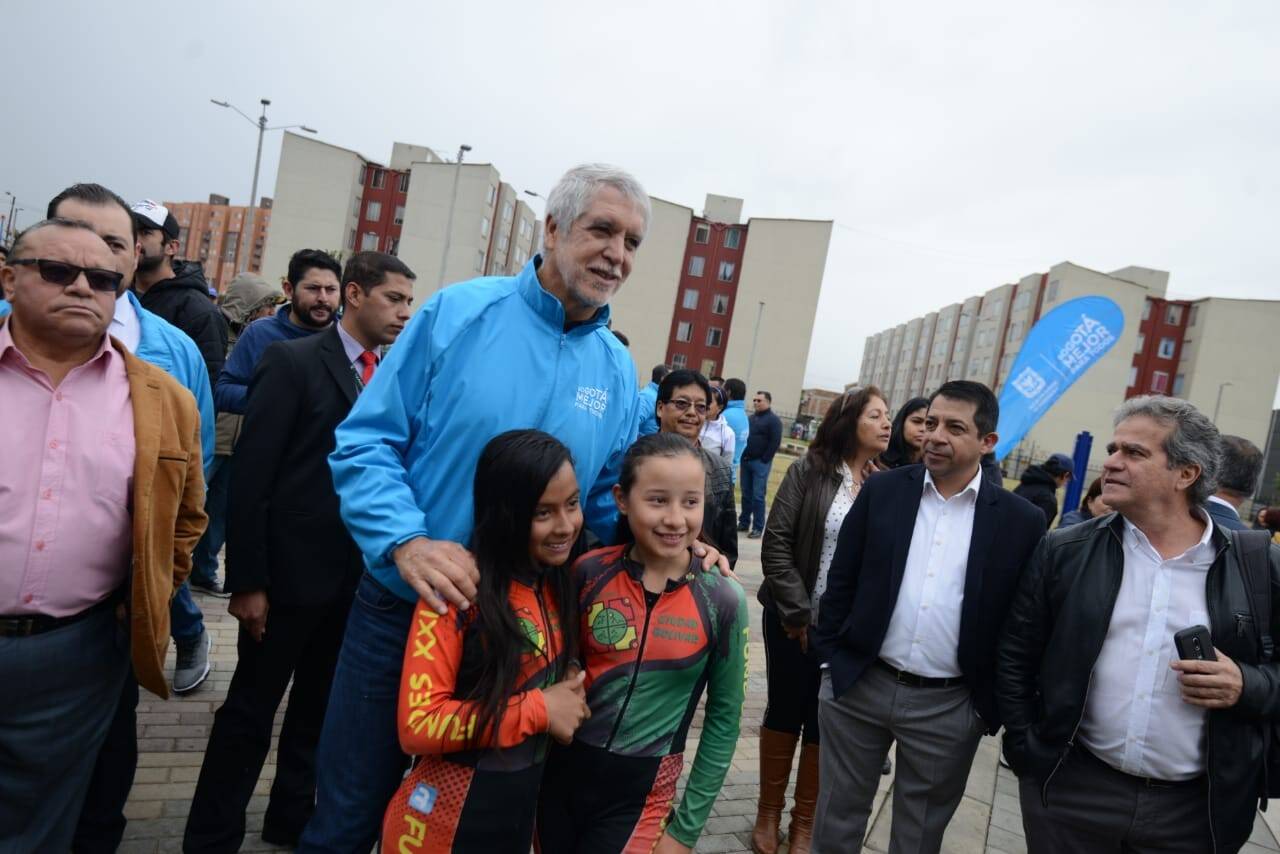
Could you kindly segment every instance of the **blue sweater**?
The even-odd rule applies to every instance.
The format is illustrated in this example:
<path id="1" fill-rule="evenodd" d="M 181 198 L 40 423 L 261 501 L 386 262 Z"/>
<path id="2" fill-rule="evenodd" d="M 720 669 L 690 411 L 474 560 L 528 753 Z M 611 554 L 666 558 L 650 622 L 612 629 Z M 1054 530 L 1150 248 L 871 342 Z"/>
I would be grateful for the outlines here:
<path id="1" fill-rule="evenodd" d="M 659 429 L 656 416 L 656 405 L 659 389 L 658 384 L 651 382 L 639 391 L 638 422 L 637 436 L 640 437 L 657 433 Z"/>
<path id="2" fill-rule="evenodd" d="M 410 603 L 418 597 L 400 577 L 389 555 L 395 547 L 419 535 L 469 545 L 473 523 L 473 481 L 478 458 L 487 440 L 509 429 L 538 428 L 558 437 L 572 451 L 587 526 L 606 543 L 614 540 L 617 512 L 610 490 L 618 482 L 623 455 L 634 439 L 638 398 L 635 367 L 627 350 L 608 329 L 609 308 L 602 308 L 593 320 L 566 330 L 562 304 L 538 282 L 534 257 L 516 277 L 484 277 L 441 289 L 415 314 L 336 433 L 336 446 L 329 459 L 345 525 L 362 551 L 369 571 L 377 580 Z"/>
<path id="3" fill-rule="evenodd" d="M 239 337 L 219 376 L 213 392 L 215 405 L 218 411 L 244 414 L 246 410 L 249 383 L 255 368 L 263 353 L 270 344 L 278 341 L 302 338 L 321 330 L 304 329 L 289 321 L 289 307 L 286 303 L 271 317 L 261 318 L 248 326 Z"/>
<path id="4" fill-rule="evenodd" d="M 749 421 L 745 409 L 745 401 L 737 400 L 728 403 L 723 413 L 723 417 L 735 434 L 734 467 L 735 479 L 743 455 L 747 447 L 749 435 Z"/>

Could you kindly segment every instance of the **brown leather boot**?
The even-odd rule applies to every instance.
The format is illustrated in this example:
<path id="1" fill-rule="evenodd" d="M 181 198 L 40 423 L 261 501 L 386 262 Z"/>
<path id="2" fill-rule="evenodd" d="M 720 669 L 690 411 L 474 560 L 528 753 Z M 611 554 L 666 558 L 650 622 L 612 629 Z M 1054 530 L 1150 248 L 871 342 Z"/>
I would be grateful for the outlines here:
<path id="1" fill-rule="evenodd" d="M 752 836 L 752 851 L 756 854 L 776 854 L 781 837 L 780 828 L 781 815 L 785 805 L 785 792 L 789 781 L 796 744 L 800 735 L 780 732 L 761 727 L 759 731 L 759 746 L 760 788 L 756 820 Z"/>
<path id="2" fill-rule="evenodd" d="M 816 807 L 819 791 L 819 745 L 806 743 L 801 745 L 799 764 L 794 795 L 794 805 L 788 830 L 789 846 L 789 854 L 809 854 L 811 845 Z"/>

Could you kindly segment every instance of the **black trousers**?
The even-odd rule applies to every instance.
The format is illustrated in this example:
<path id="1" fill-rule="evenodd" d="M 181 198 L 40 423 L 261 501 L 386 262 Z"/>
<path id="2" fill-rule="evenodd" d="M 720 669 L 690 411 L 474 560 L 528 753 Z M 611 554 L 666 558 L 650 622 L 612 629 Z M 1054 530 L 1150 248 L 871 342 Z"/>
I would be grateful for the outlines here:
<path id="1" fill-rule="evenodd" d="M 124 808 L 134 780 L 138 760 L 136 718 L 136 710 L 139 700 L 139 689 L 131 665 L 112 722 L 95 764 L 89 790 L 82 808 L 71 848 L 75 854 L 112 854 L 120 847 L 127 821 L 124 815 Z"/>
<path id="2" fill-rule="evenodd" d="M 292 677 L 293 685 L 277 747 L 277 767 L 262 831 L 273 840 L 296 840 L 315 809 L 315 755 L 352 596 L 346 594 L 328 605 L 296 608 L 271 602 L 263 641 L 255 642 L 243 628 L 238 637 L 238 662 L 224 703 L 217 711 L 184 835 L 185 852 L 235 852 L 241 847 L 246 827 L 245 812 L 269 751 L 275 714 Z"/>
<path id="3" fill-rule="evenodd" d="M 762 627 L 766 662 L 767 696 L 763 725 L 767 729 L 795 735 L 803 734 L 804 744 L 819 744 L 818 695 L 821 679 L 821 671 L 815 659 L 802 651 L 799 641 L 789 638 L 775 610 L 765 606 Z"/>

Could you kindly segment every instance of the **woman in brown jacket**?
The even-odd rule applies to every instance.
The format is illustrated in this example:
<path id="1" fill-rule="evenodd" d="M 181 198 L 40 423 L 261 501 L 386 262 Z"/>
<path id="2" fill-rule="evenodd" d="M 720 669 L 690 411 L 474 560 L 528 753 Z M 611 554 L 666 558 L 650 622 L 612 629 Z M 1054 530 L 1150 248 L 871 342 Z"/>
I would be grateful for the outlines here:
<path id="1" fill-rule="evenodd" d="M 888 447 L 891 425 L 887 404 L 878 388 L 869 386 L 844 395 L 832 403 L 806 455 L 790 466 L 774 499 L 762 543 L 763 584 L 757 597 L 764 606 L 764 635 L 768 699 L 760 735 L 760 793 L 752 844 L 756 854 L 775 854 L 780 840 L 780 819 L 797 742 L 803 737 L 789 833 L 791 853 L 808 854 L 818 789 L 818 693 L 820 674 L 817 662 L 808 655 L 808 629 L 814 623 L 840 527 L 867 476 L 878 470 L 875 460 Z"/>

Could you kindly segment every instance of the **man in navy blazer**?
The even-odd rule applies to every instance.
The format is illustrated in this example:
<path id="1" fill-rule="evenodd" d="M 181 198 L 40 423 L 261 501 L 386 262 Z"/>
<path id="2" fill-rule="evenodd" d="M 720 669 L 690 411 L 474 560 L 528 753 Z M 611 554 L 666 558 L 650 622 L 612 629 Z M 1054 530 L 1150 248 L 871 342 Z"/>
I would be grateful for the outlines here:
<path id="1" fill-rule="evenodd" d="M 1225 530 L 1244 530 L 1248 527 L 1240 518 L 1239 509 L 1254 493 L 1263 462 L 1263 455 L 1256 445 L 1244 438 L 1232 435 L 1222 435 L 1221 472 L 1218 489 L 1204 505 L 1214 524 Z"/>
<path id="2" fill-rule="evenodd" d="M 960 801 L 981 734 L 996 732 L 1000 725 L 993 690 L 997 640 L 1021 573 L 1045 532 L 1045 516 L 1036 506 L 983 479 L 980 461 L 997 441 L 998 402 L 989 388 L 973 381 L 950 381 L 933 393 L 928 410 L 923 462 L 869 477 L 840 530 L 813 641 L 824 670 L 819 716 L 822 739 L 819 800 L 813 852 L 857 851 L 864 837 L 883 762 L 893 741 L 898 743 L 890 851 L 940 851 L 944 831 Z"/>

